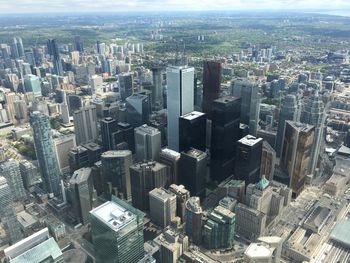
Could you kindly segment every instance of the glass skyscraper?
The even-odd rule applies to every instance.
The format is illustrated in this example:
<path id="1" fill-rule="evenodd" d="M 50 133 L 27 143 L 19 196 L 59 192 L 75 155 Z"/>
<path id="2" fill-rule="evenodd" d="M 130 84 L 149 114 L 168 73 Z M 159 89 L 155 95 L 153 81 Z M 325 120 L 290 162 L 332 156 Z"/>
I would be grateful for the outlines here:
<path id="1" fill-rule="evenodd" d="M 60 195 L 60 175 L 56 155 L 54 151 L 49 118 L 48 116 L 38 111 L 34 111 L 30 116 L 30 123 L 33 130 L 33 135 L 35 147 L 36 152 L 42 177 L 46 191 L 55 195 Z"/>

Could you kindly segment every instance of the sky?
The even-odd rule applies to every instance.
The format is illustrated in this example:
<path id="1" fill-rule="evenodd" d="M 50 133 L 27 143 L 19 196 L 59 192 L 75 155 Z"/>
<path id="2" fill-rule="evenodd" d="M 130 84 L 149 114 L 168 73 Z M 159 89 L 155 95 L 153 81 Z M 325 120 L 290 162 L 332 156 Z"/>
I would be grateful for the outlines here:
<path id="1" fill-rule="evenodd" d="M 339 10 L 350 9 L 350 0 L 261 0 L 0 0 L 0 13 L 20 13 L 71 12 L 85 12 L 106 11 L 110 12 L 147 11 L 191 11 L 214 10 L 278 10 Z"/>

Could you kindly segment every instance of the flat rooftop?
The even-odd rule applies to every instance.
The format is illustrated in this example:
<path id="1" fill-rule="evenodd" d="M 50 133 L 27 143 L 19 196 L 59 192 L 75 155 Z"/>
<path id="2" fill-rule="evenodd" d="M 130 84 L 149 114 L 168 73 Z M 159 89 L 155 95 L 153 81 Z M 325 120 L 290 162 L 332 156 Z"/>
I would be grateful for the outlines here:
<path id="1" fill-rule="evenodd" d="M 250 258 L 253 259 L 253 258 L 258 259 L 267 258 L 271 257 L 272 253 L 268 245 L 266 245 L 259 243 L 251 243 L 244 253 L 246 255 Z"/>
<path id="2" fill-rule="evenodd" d="M 184 119 L 189 120 L 193 120 L 200 117 L 205 115 L 205 113 L 196 111 L 193 111 L 189 113 L 182 116 L 180 116 Z"/>
<path id="3" fill-rule="evenodd" d="M 116 232 L 122 229 L 131 223 L 136 221 L 137 216 L 130 211 L 119 205 L 111 201 L 109 201 L 90 211 L 90 214 L 97 218 L 107 226 Z"/>
<path id="4" fill-rule="evenodd" d="M 248 135 L 244 137 L 237 142 L 241 142 L 239 143 L 250 146 L 252 146 L 256 144 L 261 142 L 263 140 L 262 138 L 258 138 L 254 136 L 250 135 Z"/>
<path id="5" fill-rule="evenodd" d="M 330 238 L 335 241 L 339 243 L 340 243 L 348 248 L 350 248 L 350 220 L 342 220 L 338 222 L 331 233 Z"/>
<path id="6" fill-rule="evenodd" d="M 102 153 L 101 157 L 108 158 L 119 157 L 123 157 L 127 156 L 132 155 L 132 152 L 128 150 L 111 150 L 113 151 L 109 151 Z"/>

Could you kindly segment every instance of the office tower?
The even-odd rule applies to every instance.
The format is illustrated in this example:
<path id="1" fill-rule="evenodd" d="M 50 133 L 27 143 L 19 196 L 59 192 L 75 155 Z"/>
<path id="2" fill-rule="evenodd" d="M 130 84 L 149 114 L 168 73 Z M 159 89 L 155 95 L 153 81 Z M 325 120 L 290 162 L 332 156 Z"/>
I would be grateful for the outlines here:
<path id="1" fill-rule="evenodd" d="M 26 160 L 22 160 L 19 164 L 19 167 L 23 183 L 25 189 L 29 191 L 31 187 L 40 182 L 39 177 L 40 179 L 40 176 L 38 170 L 36 166 L 30 162 Z"/>
<path id="2" fill-rule="evenodd" d="M 8 92 L 4 94 L 5 100 L 6 103 L 5 108 L 7 112 L 8 119 L 13 123 L 15 122 L 15 110 L 14 105 L 16 98 L 16 94 L 13 92 Z"/>
<path id="3" fill-rule="evenodd" d="M 102 152 L 102 149 L 99 144 L 98 144 L 91 142 L 89 143 L 83 144 L 82 146 L 87 149 L 88 155 L 88 165 L 89 167 L 93 166 L 96 162 L 100 161 Z"/>
<path id="4" fill-rule="evenodd" d="M 249 126 L 249 134 L 256 136 L 257 131 L 258 127 L 259 117 L 259 106 L 260 102 L 259 93 L 259 88 L 257 84 L 247 79 L 238 79 L 233 82 L 232 89 L 232 95 L 236 97 L 241 97 L 241 114 L 240 121 L 245 124 Z"/>
<path id="5" fill-rule="evenodd" d="M 173 149 L 171 150 L 179 151 L 179 117 L 193 111 L 194 91 L 193 87 L 194 79 L 194 68 L 183 66 L 175 66 L 167 68 L 167 104 L 168 116 L 167 118 L 168 124 L 167 128 L 168 132 L 168 148 Z"/>
<path id="6" fill-rule="evenodd" d="M 251 243 L 245 251 L 244 254 L 244 262 L 247 263 L 265 262 L 268 263 L 279 263 L 280 261 L 281 254 L 283 241 L 283 238 L 275 236 L 265 236 L 267 237 L 262 237 L 258 238 L 257 243 Z"/>
<path id="7" fill-rule="evenodd" d="M 135 128 L 134 133 L 135 131 L 135 142 L 136 158 L 138 161 L 153 160 L 158 160 L 161 148 L 161 134 L 158 129 L 152 127 L 147 125 L 142 125 L 142 126 Z"/>
<path id="8" fill-rule="evenodd" d="M 237 152 L 235 168 L 235 172 L 234 174 L 236 178 L 240 180 L 244 180 L 246 185 L 253 183 L 258 183 L 260 176 L 260 171 L 262 151 L 263 139 L 255 137 L 251 135 L 248 135 L 238 141 L 237 146 Z"/>
<path id="9" fill-rule="evenodd" d="M 42 96 L 40 80 L 38 79 L 40 78 L 35 75 L 30 74 L 24 76 L 24 84 L 25 92 L 33 92 L 34 96 L 34 97 L 38 97 Z"/>
<path id="10" fill-rule="evenodd" d="M 134 127 L 137 127 L 147 123 L 149 123 L 150 109 L 150 103 L 151 103 L 148 96 L 139 93 L 135 93 L 130 96 L 126 98 L 127 121 L 129 123 Z"/>
<path id="11" fill-rule="evenodd" d="M 67 96 L 65 91 L 63 91 L 63 95 L 62 102 L 60 105 L 61 120 L 63 124 L 69 124 L 70 122 L 70 118 L 69 107 L 67 101 Z"/>
<path id="12" fill-rule="evenodd" d="M 163 233 L 158 236 L 153 240 L 155 244 L 157 244 L 160 248 L 160 261 L 158 262 L 167 263 L 177 263 L 179 258 L 186 250 L 187 252 L 189 244 L 188 237 L 181 234 L 177 231 L 171 228 L 167 228 Z"/>
<path id="13" fill-rule="evenodd" d="M 276 162 L 276 152 L 267 141 L 263 141 L 262 152 L 261 160 L 260 177 L 266 176 L 265 177 L 269 180 L 273 180 Z"/>
<path id="14" fill-rule="evenodd" d="M 15 116 L 18 121 L 22 123 L 27 123 L 28 121 L 28 110 L 27 103 L 23 100 L 16 100 L 14 104 L 15 112 Z"/>
<path id="15" fill-rule="evenodd" d="M 186 203 L 187 201 L 190 197 L 190 192 L 182 185 L 171 184 L 169 187 L 169 191 L 170 191 L 176 195 L 176 202 L 177 206 L 176 210 L 176 214 L 181 220 L 183 224 L 185 221 L 186 207 Z"/>
<path id="16" fill-rule="evenodd" d="M 58 137 L 54 139 L 54 152 L 57 158 L 58 165 L 60 173 L 62 174 L 67 171 L 69 170 L 69 153 L 72 148 L 75 147 L 75 137 L 72 133 L 67 135 L 61 135 Z"/>
<path id="17" fill-rule="evenodd" d="M 96 141 L 98 137 L 97 124 L 96 106 L 86 106 L 74 112 L 73 117 L 74 125 L 75 129 L 76 141 L 77 145 Z"/>
<path id="18" fill-rule="evenodd" d="M 56 242 L 53 237 L 50 237 L 49 231 L 48 227 L 43 229 L 20 241 L 7 248 L 4 250 L 5 260 L 6 263 L 26 263 L 41 262 L 60 263 L 64 262 L 63 254 L 61 250 Z"/>
<path id="19" fill-rule="evenodd" d="M 13 42 L 11 45 L 11 54 L 13 59 L 18 59 L 19 57 L 19 55 L 17 43 L 17 38 L 15 38 L 14 37 Z"/>
<path id="20" fill-rule="evenodd" d="M 103 78 L 101 76 L 97 75 L 92 75 L 90 79 L 91 94 L 100 93 L 104 92 L 103 91 Z"/>
<path id="21" fill-rule="evenodd" d="M 56 40 L 57 39 L 50 39 L 47 41 L 47 45 L 48 53 L 50 56 L 52 60 L 54 68 L 54 73 L 57 75 L 62 76 L 63 74 L 63 68 L 59 52 L 58 46 Z"/>
<path id="22" fill-rule="evenodd" d="M 83 43 L 81 40 L 81 37 L 78 35 L 77 34 L 74 38 L 75 50 L 81 52 L 79 53 L 83 53 L 84 52 L 84 48 Z"/>
<path id="23" fill-rule="evenodd" d="M 109 196 L 113 194 L 123 199 L 127 200 L 131 199 L 131 195 L 130 172 L 129 167 L 133 164 L 132 156 L 132 152 L 128 150 L 122 150 L 120 151 L 109 151 L 102 153 L 101 157 L 102 167 L 102 174 L 104 181 L 105 193 Z"/>
<path id="24" fill-rule="evenodd" d="M 99 263 L 107 262 L 120 263 L 132 263 L 137 262 L 143 258 L 144 256 L 143 220 L 144 214 L 120 199 L 113 197 L 112 201 L 107 202 L 96 208 L 90 211 L 91 219 L 91 229 L 92 241 L 95 251 L 96 262 Z"/>
<path id="25" fill-rule="evenodd" d="M 198 197 L 190 197 L 187 201 L 185 205 L 186 209 L 186 213 L 185 218 L 186 222 L 185 227 L 185 232 L 189 237 L 192 241 L 193 243 L 197 244 L 197 245 L 201 243 L 202 239 L 202 222 L 203 212 L 202 208 L 200 204 L 200 198 Z"/>
<path id="26" fill-rule="evenodd" d="M 68 94 L 67 99 L 69 111 L 69 115 L 73 115 L 74 111 L 79 110 L 82 106 L 82 98 L 80 96 L 73 94 Z"/>
<path id="27" fill-rule="evenodd" d="M 89 222 L 90 220 L 89 216 L 89 212 L 92 208 L 93 198 L 93 187 L 92 168 L 82 168 L 75 171 L 69 181 L 68 193 L 68 197 L 72 206 L 72 210 L 78 222 L 85 224 Z"/>
<path id="28" fill-rule="evenodd" d="M 276 151 L 277 157 L 280 157 L 282 152 L 283 143 L 283 139 L 285 126 L 285 122 L 288 120 L 292 121 L 296 121 L 297 105 L 297 101 L 295 96 L 293 95 L 287 94 L 289 95 L 285 96 L 282 102 L 282 105 L 279 117 L 278 126 L 276 145 Z"/>
<path id="29" fill-rule="evenodd" d="M 87 149 L 82 146 L 78 146 L 71 148 L 69 153 L 68 154 L 68 160 L 71 174 L 75 171 L 79 169 L 84 167 L 88 167 L 89 165 L 88 153 Z"/>
<path id="30" fill-rule="evenodd" d="M 211 145 L 210 150 L 211 156 L 210 171 L 210 175 L 212 179 L 219 182 L 233 174 L 234 170 L 234 159 L 236 152 L 236 143 L 240 137 L 239 136 L 241 100 L 238 98 L 229 96 L 225 96 L 214 101 L 212 105 L 212 110 L 211 117 L 212 115 Z"/>
<path id="31" fill-rule="evenodd" d="M 96 43 L 96 49 L 98 54 L 104 56 L 106 52 L 106 44 L 102 42 L 98 41 Z"/>
<path id="32" fill-rule="evenodd" d="M 14 201 L 25 199 L 26 197 L 25 189 L 24 188 L 22 179 L 18 162 L 12 159 L 9 159 L 9 160 L 5 162 L 0 165 L 0 172 L 1 176 L 5 177 L 6 181 L 9 186 L 12 193 L 12 197 Z"/>
<path id="33" fill-rule="evenodd" d="M 23 57 L 25 54 L 23 44 L 22 39 L 21 37 L 17 37 L 17 41 L 16 45 L 17 43 L 17 48 L 19 57 Z"/>
<path id="34" fill-rule="evenodd" d="M 192 148 L 188 150 L 181 153 L 180 163 L 179 165 L 180 169 L 179 176 L 179 183 L 183 184 L 186 188 L 190 191 L 191 195 L 197 195 L 195 196 L 205 197 L 205 185 L 206 181 L 207 161 L 207 154 L 199 150 Z"/>
<path id="35" fill-rule="evenodd" d="M 169 180 L 167 172 L 167 166 L 157 162 L 146 162 L 142 163 L 133 164 L 130 168 L 131 185 L 132 201 L 132 205 L 137 208 L 143 211 L 149 210 L 149 197 L 148 193 L 155 188 L 164 187 L 168 185 Z"/>
<path id="36" fill-rule="evenodd" d="M 116 144 L 122 143 L 123 142 L 127 143 L 129 149 L 134 153 L 135 151 L 135 141 L 134 128 L 129 124 L 125 122 L 118 122 L 117 127 L 118 125 L 118 132 L 115 134 L 114 139 Z"/>
<path id="37" fill-rule="evenodd" d="M 61 195 L 60 182 L 60 175 L 56 156 L 54 152 L 54 148 L 49 118 L 48 116 L 44 114 L 37 111 L 33 111 L 30 116 L 30 123 L 33 130 L 33 135 L 35 148 L 41 173 L 45 188 L 48 193 L 52 193 L 56 195 Z"/>
<path id="38" fill-rule="evenodd" d="M 150 210 L 150 216 L 152 221 L 158 225 L 164 228 L 169 225 L 175 219 L 176 215 L 176 195 L 170 191 L 163 188 L 156 188 L 149 192 Z"/>
<path id="39" fill-rule="evenodd" d="M 168 166 L 168 173 L 170 177 L 170 183 L 178 183 L 179 163 L 179 159 L 180 161 L 181 154 L 177 152 L 167 148 L 163 148 L 160 153 L 159 156 L 159 162 L 164 164 Z"/>
<path id="40" fill-rule="evenodd" d="M 206 114 L 201 112 L 194 111 L 184 115 L 180 117 L 179 122 L 179 150 L 180 152 L 188 150 L 190 147 L 206 152 L 206 129 L 207 121 Z"/>
<path id="41" fill-rule="evenodd" d="M 202 109 L 204 113 L 209 114 L 211 113 L 212 109 L 212 104 L 215 100 L 219 98 L 220 91 L 221 77 L 221 63 L 216 61 L 204 61 L 203 64 L 203 96 Z"/>
<path id="42" fill-rule="evenodd" d="M 321 143 L 323 136 L 325 117 L 324 104 L 321 97 L 317 90 L 314 95 L 310 98 L 304 107 L 303 111 L 301 115 L 301 122 L 309 124 L 314 126 L 315 128 L 314 141 L 312 145 L 310 165 L 309 172 L 310 170 L 310 174 L 315 175 L 315 170 L 317 167 L 320 151 Z"/>
<path id="43" fill-rule="evenodd" d="M 156 110 L 159 110 L 163 108 L 163 73 L 162 68 L 158 67 L 154 67 L 156 68 L 152 68 L 153 85 L 152 86 L 152 108 Z"/>
<path id="44" fill-rule="evenodd" d="M 119 92 L 122 100 L 125 101 L 125 99 L 133 94 L 133 76 L 129 73 L 118 74 L 119 88 Z"/>
<path id="45" fill-rule="evenodd" d="M 0 214 L 1 220 L 4 225 L 5 230 L 8 238 L 11 244 L 12 244 L 18 241 L 22 238 L 22 236 L 19 223 L 17 220 L 15 209 L 13 203 L 13 199 L 12 190 L 9 186 L 5 178 L 5 177 L 0 176 Z"/>
<path id="46" fill-rule="evenodd" d="M 114 145 L 113 135 L 117 130 L 117 120 L 110 117 L 107 117 L 100 121 L 101 132 L 102 142 L 102 146 L 104 150 L 104 151 L 113 150 L 116 148 L 116 145 Z"/>
<path id="47" fill-rule="evenodd" d="M 209 212 L 208 218 L 205 222 L 203 226 L 203 243 L 206 248 L 210 249 L 231 248 L 233 244 L 234 240 L 235 228 L 235 214 L 228 209 L 219 205 L 210 213 Z"/>
<path id="48" fill-rule="evenodd" d="M 309 175 L 309 167 L 311 159 L 311 153 L 312 145 L 314 141 L 314 134 L 315 130 L 314 126 L 309 125 L 290 121 L 286 121 L 282 153 L 280 163 L 281 168 L 287 173 L 287 177 L 280 180 L 281 182 L 286 184 L 293 190 L 293 194 L 297 195 L 303 190 L 305 182 L 306 176 Z"/>

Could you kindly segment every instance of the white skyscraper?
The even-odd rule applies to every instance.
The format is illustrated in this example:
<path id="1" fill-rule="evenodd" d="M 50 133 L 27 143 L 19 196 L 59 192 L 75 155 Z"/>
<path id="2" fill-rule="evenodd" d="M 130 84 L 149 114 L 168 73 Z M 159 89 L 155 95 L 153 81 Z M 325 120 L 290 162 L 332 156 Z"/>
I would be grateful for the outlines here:
<path id="1" fill-rule="evenodd" d="M 177 151 L 179 150 L 179 117 L 188 113 L 192 112 L 194 109 L 194 68 L 185 66 L 173 66 L 168 68 L 167 69 L 167 98 L 168 120 L 168 148 Z"/>

